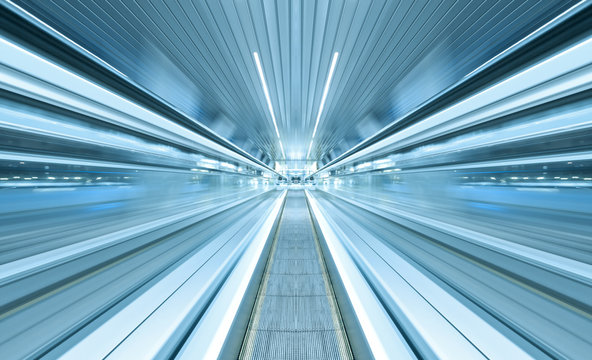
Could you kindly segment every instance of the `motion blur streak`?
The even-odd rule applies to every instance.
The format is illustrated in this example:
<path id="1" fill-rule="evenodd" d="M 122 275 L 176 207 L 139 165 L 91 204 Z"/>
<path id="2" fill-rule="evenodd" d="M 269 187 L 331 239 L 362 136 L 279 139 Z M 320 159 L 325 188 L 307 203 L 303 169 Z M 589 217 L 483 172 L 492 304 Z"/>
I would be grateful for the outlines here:
<path id="1" fill-rule="evenodd" d="M 0 0 L 0 359 L 512 359 L 588 359 L 592 353 L 592 5 L 589 1 L 378 1 L 182 1 Z"/>

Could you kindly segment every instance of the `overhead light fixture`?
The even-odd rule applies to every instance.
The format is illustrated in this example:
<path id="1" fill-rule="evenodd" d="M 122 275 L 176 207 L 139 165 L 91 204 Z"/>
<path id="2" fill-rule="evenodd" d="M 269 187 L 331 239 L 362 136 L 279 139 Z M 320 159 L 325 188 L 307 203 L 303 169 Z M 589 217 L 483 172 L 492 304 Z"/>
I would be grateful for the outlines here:
<path id="1" fill-rule="evenodd" d="M 311 140 L 307 153 L 307 159 L 309 158 L 310 152 L 313 144 L 313 140 Z"/>
<path id="2" fill-rule="evenodd" d="M 278 129 L 275 116 L 268 89 L 264 75 L 259 56 L 257 52 L 252 52 L 255 60 L 259 75 L 260 79 L 266 99 L 268 107 L 270 113 L 277 136 L 280 138 L 279 130 Z"/>
<path id="3" fill-rule="evenodd" d="M 324 89 L 320 104 L 318 113 L 316 119 L 312 137 L 314 139 L 322 112 L 324 108 L 326 99 L 335 68 L 339 53 L 335 52 L 333 56 L 328 76 Z"/>
<path id="4" fill-rule="evenodd" d="M 285 160 L 286 157 L 285 154 L 281 140 L 279 140 L 279 143 L 282 154 Z"/>

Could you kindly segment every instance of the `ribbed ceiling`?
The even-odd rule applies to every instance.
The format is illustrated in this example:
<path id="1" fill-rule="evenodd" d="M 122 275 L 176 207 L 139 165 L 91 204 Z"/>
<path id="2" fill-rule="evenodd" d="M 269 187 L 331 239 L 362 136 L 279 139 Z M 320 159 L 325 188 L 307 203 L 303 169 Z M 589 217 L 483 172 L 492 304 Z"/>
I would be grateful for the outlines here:
<path id="1" fill-rule="evenodd" d="M 281 159 L 282 155 L 252 53 L 259 52 L 286 157 L 290 159 L 302 159 L 306 156 L 333 54 L 340 53 L 310 156 L 311 160 L 329 159 L 338 155 L 461 78 L 492 57 L 575 3 L 568 1 L 531 0 L 519 1 L 432 1 L 380 1 L 358 0 L 320 1 L 298 0 L 286 1 L 108 0 L 28 1 L 18 0 L 18 4 L 174 106 L 261 159 Z"/>

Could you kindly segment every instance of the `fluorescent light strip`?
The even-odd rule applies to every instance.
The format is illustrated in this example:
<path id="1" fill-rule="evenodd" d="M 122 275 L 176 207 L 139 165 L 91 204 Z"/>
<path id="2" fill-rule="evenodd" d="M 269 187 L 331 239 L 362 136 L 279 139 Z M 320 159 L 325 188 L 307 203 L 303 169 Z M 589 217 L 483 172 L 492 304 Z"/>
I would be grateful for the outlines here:
<path id="1" fill-rule="evenodd" d="M 262 85 L 265 97 L 266 97 L 268 108 L 270 112 L 275 130 L 279 139 L 280 136 L 275 117 L 268 89 L 263 72 L 259 56 L 257 52 L 252 52 L 255 60 L 259 75 Z"/>
<path id="2" fill-rule="evenodd" d="M 325 86 L 321 100 L 319 110 L 317 115 L 312 137 L 314 139 L 322 112 L 323 111 L 326 99 L 330 85 L 332 79 L 336 64 L 339 53 L 335 52 L 333 56 L 328 77 Z"/>
<path id="3" fill-rule="evenodd" d="M 306 158 L 308 159 L 310 154 L 311 149 L 313 144 L 313 140 L 311 140 L 308 150 Z"/>
<path id="4" fill-rule="evenodd" d="M 285 154 L 281 140 L 279 140 L 279 144 L 282 152 L 282 154 L 285 160 L 286 157 Z"/>

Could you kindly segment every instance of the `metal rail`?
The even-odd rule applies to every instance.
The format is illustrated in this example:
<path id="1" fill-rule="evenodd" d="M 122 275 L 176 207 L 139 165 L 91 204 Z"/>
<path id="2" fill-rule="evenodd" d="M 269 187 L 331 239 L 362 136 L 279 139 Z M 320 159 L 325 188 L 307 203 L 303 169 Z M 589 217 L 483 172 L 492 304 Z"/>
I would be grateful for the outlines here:
<path id="1" fill-rule="evenodd" d="M 590 19 L 592 15 L 592 7 L 590 2 L 581 1 L 541 27 L 520 41 L 480 66 L 457 82 L 408 113 L 396 119 L 375 134 L 320 167 L 311 177 L 350 162 L 363 151 L 382 143 L 407 128 L 439 113 L 459 102 L 483 90 L 515 73 L 551 56 L 556 52 L 589 36 L 590 32 Z"/>
<path id="2" fill-rule="evenodd" d="M 11 2 L 0 2 L 0 20 L 3 24 L 0 35 L 32 50 L 36 53 L 57 64 L 84 76 L 92 82 L 123 96 L 144 108 L 177 124 L 207 140 L 235 154 L 237 158 L 252 164 L 264 170 L 279 174 L 270 166 L 221 136 L 195 119 L 177 109 L 159 97 L 132 80 L 95 55 L 89 52 L 65 36 L 15 4 Z"/>

